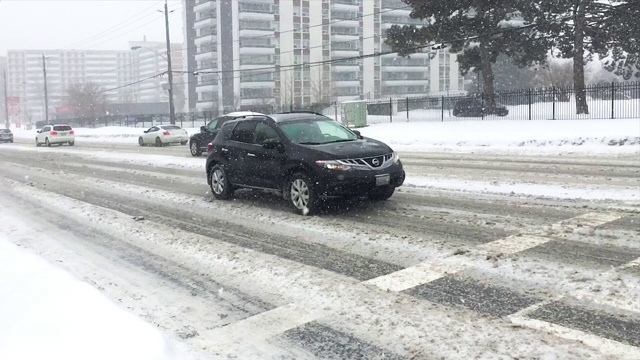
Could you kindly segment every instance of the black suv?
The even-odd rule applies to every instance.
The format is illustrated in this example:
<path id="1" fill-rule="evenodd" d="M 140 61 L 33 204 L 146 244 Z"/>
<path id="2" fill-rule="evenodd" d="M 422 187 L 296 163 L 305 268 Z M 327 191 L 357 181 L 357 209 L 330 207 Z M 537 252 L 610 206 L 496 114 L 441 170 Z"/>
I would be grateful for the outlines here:
<path id="1" fill-rule="evenodd" d="M 236 188 L 247 188 L 276 190 L 287 200 L 291 202 L 296 212 L 306 215 L 315 211 L 321 198 L 367 196 L 372 200 L 381 201 L 391 197 L 396 188 L 403 184 L 405 177 L 403 167 L 396 153 L 384 143 L 364 137 L 329 118 L 319 114 L 298 112 L 259 116 L 252 116 L 226 123 L 215 139 L 206 163 L 207 178 L 213 194 L 217 199 L 228 199 Z"/>
<path id="2" fill-rule="evenodd" d="M 233 112 L 211 120 L 207 125 L 200 128 L 200 133 L 193 134 L 190 138 L 189 145 L 192 156 L 200 156 L 205 151 L 207 151 L 208 144 L 214 140 L 220 128 L 226 121 L 241 118 L 252 115 L 261 115 L 263 114 L 247 111 L 242 112 Z"/>

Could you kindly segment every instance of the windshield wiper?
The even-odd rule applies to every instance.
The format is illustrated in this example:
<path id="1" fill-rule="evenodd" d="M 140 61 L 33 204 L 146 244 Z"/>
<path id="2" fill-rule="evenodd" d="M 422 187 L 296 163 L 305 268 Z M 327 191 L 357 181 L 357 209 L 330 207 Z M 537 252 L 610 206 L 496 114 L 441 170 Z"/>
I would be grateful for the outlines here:
<path id="1" fill-rule="evenodd" d="M 328 142 L 328 143 L 332 143 L 347 142 L 355 141 L 357 139 L 338 139 L 340 140 L 336 140 Z"/>
<path id="2" fill-rule="evenodd" d="M 319 145 L 322 143 L 314 142 L 301 142 L 297 144 L 304 145 Z"/>

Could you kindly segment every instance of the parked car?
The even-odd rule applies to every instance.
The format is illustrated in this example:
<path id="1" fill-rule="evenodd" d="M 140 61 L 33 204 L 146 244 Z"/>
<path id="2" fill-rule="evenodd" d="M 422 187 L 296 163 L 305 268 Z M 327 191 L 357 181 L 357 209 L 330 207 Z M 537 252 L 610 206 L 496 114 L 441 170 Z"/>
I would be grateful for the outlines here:
<path id="1" fill-rule="evenodd" d="M 50 147 L 51 145 L 58 144 L 58 145 L 67 144 L 70 146 L 74 146 L 75 142 L 75 133 L 71 126 L 63 124 L 53 124 L 49 125 L 44 125 L 40 131 L 38 129 L 35 141 L 37 147 L 39 147 L 44 144 L 46 146 Z"/>
<path id="2" fill-rule="evenodd" d="M 12 131 L 9 129 L 0 129 L 0 142 L 8 142 L 13 143 L 14 137 Z"/>
<path id="3" fill-rule="evenodd" d="M 188 143 L 189 136 L 187 131 L 176 125 L 160 125 L 156 126 L 153 126 L 144 132 L 142 136 L 139 137 L 138 142 L 140 146 L 151 145 L 158 146 L 158 147 L 174 143 L 184 145 Z"/>
<path id="4" fill-rule="evenodd" d="M 226 122 L 214 140 L 206 164 L 206 175 L 213 194 L 217 199 L 228 199 L 237 188 L 275 190 L 291 203 L 295 211 L 301 214 L 314 213 L 321 199 L 327 197 L 355 197 L 366 196 L 375 201 L 385 200 L 392 196 L 396 188 L 404 184 L 405 172 L 397 154 L 387 145 L 379 141 L 361 136 L 359 132 L 352 130 L 321 114 L 298 112 L 248 117 Z"/>
<path id="5" fill-rule="evenodd" d="M 455 104 L 453 111 L 453 115 L 457 117 L 482 117 L 490 115 L 486 105 L 485 101 L 481 99 L 471 98 L 464 99 L 458 100 Z M 507 116 L 509 112 L 506 106 L 500 104 L 496 104 L 496 109 L 494 114 L 502 117 Z"/>
<path id="6" fill-rule="evenodd" d="M 200 156 L 203 152 L 207 151 L 207 147 L 215 138 L 219 130 L 224 123 L 228 121 L 248 116 L 259 115 L 264 115 L 259 113 L 247 111 L 242 112 L 233 112 L 211 120 L 207 125 L 200 128 L 200 132 L 191 136 L 189 145 L 192 156 Z"/>

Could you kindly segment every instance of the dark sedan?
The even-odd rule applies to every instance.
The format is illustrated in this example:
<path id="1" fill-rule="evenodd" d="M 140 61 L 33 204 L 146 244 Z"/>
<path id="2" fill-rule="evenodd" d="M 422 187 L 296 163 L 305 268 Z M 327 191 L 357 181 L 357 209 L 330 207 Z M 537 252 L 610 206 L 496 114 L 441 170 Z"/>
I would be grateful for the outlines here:
<path id="1" fill-rule="evenodd" d="M 14 136 L 10 129 L 0 129 L 0 142 L 6 142 L 13 143 L 14 140 Z"/>

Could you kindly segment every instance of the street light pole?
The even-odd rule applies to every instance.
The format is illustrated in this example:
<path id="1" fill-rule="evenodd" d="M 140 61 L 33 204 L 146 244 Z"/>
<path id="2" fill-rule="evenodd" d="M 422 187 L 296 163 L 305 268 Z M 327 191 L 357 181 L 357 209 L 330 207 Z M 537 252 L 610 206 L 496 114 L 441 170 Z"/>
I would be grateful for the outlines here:
<path id="1" fill-rule="evenodd" d="M 174 126 L 176 121 L 175 115 L 175 111 L 173 95 L 173 74 L 172 70 L 171 49 L 170 37 L 169 26 L 169 16 L 168 5 L 167 0 L 165 0 L 164 10 L 165 16 L 166 37 L 167 59 L 168 70 L 168 74 L 169 90 L 168 88 L 169 100 L 170 122 Z"/>
<path id="2" fill-rule="evenodd" d="M 46 59 L 44 53 L 42 56 L 43 71 L 44 83 L 44 87 L 45 107 L 45 119 L 47 124 L 49 123 L 48 102 L 48 93 L 47 80 L 46 63 Z"/>
<path id="3" fill-rule="evenodd" d="M 4 98 L 5 110 L 4 108 L 5 114 L 5 118 L 6 122 L 5 126 L 8 130 L 10 127 L 9 115 L 8 108 L 9 104 L 8 103 L 7 82 L 7 80 L 6 71 L 3 71 L 3 76 L 4 94 Z"/>

